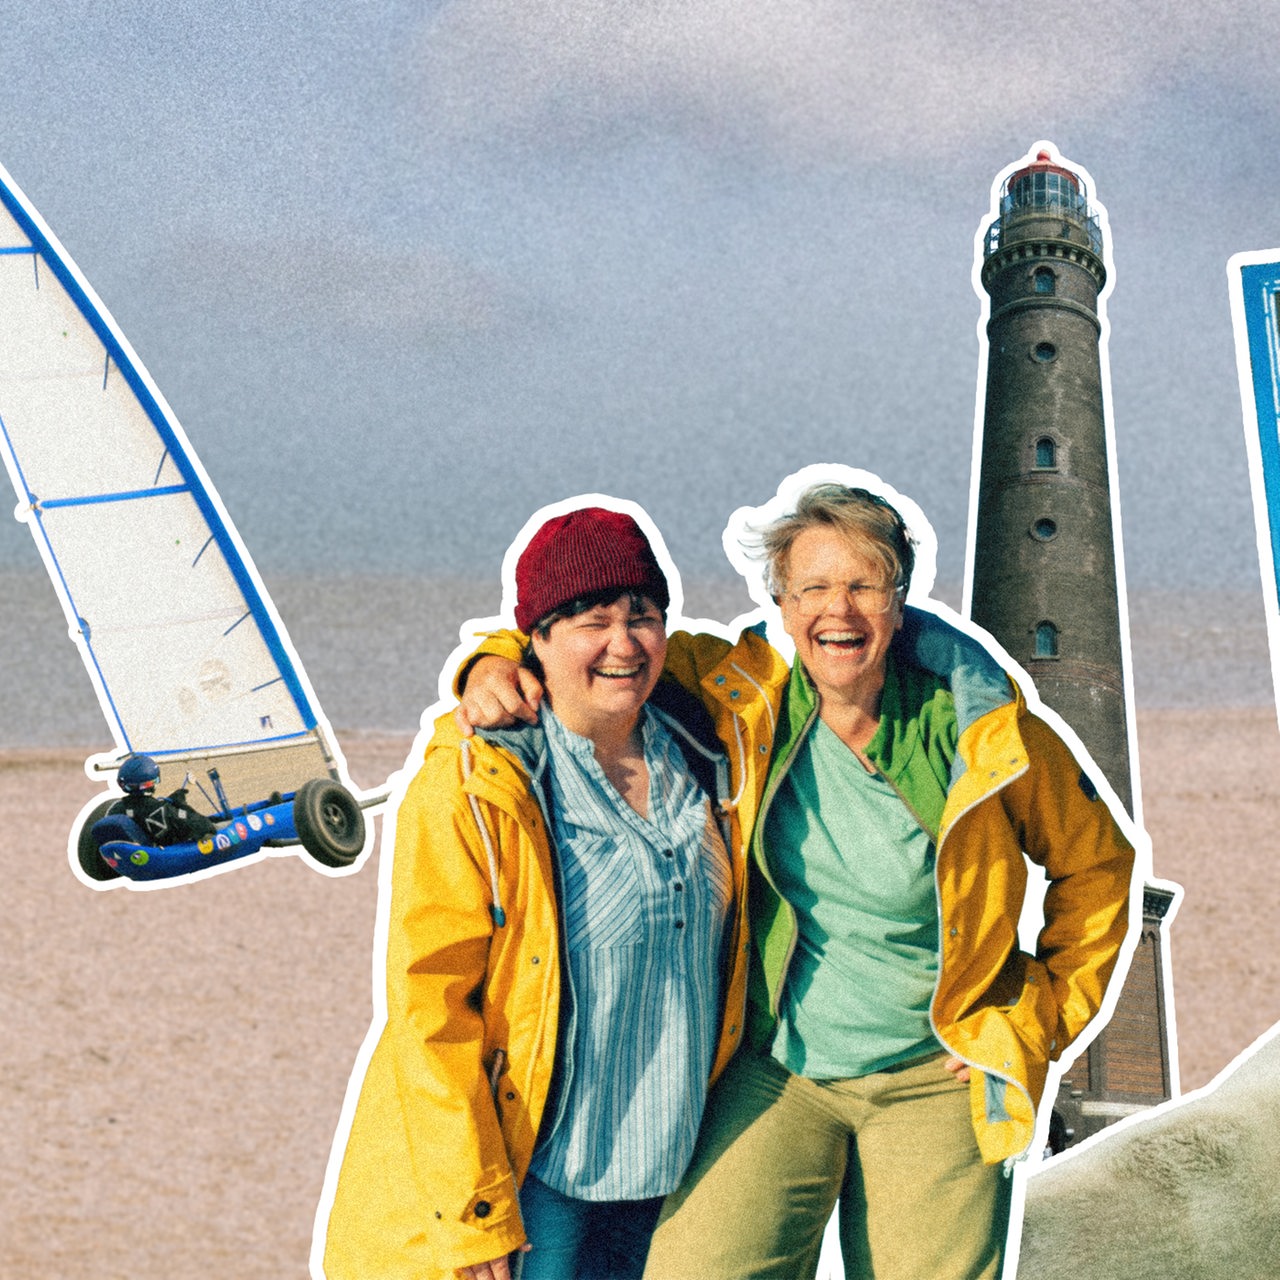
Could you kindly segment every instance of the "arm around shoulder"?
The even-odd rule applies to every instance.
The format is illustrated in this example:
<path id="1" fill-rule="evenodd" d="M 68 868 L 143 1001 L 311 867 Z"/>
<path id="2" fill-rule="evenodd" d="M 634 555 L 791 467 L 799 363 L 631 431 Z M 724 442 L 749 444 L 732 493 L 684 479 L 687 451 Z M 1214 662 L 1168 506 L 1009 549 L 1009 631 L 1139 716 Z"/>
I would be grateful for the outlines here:
<path id="1" fill-rule="evenodd" d="M 480 642 L 475 649 L 459 666 L 454 678 L 453 691 L 455 696 L 461 698 L 464 694 L 469 676 L 476 662 L 484 656 L 497 656 L 518 664 L 522 660 L 529 638 L 520 631 L 513 629 L 503 629 L 478 636 Z"/>
<path id="2" fill-rule="evenodd" d="M 763 681 L 774 681 L 785 676 L 788 670 L 786 663 L 762 635 L 754 628 L 746 628 L 735 642 L 714 634 L 676 631 L 669 634 L 665 672 L 691 691 L 726 661 L 738 664 L 751 678 Z"/>

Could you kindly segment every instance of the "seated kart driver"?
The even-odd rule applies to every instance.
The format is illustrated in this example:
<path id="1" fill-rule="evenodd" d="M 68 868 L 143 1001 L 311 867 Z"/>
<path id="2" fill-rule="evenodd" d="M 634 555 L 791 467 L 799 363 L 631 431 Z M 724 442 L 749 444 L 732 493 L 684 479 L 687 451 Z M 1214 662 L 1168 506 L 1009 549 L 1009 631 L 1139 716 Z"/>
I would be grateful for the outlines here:
<path id="1" fill-rule="evenodd" d="M 107 811 L 109 815 L 119 814 L 129 817 L 145 835 L 147 843 L 156 846 L 166 846 L 195 841 L 215 833 L 217 828 L 212 820 L 188 806 L 185 786 L 168 796 L 154 794 L 161 773 L 154 758 L 144 754 L 133 754 L 123 762 L 118 772 L 118 782 L 126 794 Z"/>

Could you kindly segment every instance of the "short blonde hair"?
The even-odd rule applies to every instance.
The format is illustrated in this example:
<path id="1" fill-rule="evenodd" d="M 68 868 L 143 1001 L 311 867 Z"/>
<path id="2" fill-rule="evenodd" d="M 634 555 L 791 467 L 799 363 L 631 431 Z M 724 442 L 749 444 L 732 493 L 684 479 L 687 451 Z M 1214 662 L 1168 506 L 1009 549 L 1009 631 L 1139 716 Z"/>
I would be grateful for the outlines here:
<path id="1" fill-rule="evenodd" d="M 798 535 L 811 527 L 830 528 L 845 537 L 851 545 L 883 569 L 884 579 L 901 596 L 906 596 L 915 562 L 914 542 L 899 512 L 884 499 L 868 490 L 832 483 L 810 485 L 800 495 L 793 511 L 755 531 L 755 551 L 765 562 L 767 588 L 777 601 L 786 591 L 791 548 Z"/>

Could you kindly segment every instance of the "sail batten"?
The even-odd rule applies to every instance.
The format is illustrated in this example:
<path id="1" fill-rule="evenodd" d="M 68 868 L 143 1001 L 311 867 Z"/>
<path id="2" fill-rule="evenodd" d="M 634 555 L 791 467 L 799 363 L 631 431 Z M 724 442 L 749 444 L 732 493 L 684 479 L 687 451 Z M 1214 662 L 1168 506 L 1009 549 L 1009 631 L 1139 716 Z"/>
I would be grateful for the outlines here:
<path id="1" fill-rule="evenodd" d="M 190 491 L 190 486 L 181 484 L 122 492 L 84 495 L 78 497 L 47 499 L 33 499 L 33 505 L 45 510 L 59 507 L 78 506 L 100 503 L 123 502 Z"/>

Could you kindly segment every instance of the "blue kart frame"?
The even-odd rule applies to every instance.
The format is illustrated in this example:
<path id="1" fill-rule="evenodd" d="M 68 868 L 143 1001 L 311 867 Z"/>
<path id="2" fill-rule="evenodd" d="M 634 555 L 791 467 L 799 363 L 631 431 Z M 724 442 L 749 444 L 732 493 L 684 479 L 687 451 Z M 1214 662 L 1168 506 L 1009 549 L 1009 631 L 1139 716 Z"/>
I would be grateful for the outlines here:
<path id="1" fill-rule="evenodd" d="M 189 874 L 250 856 L 263 848 L 300 844 L 306 853 L 323 868 L 340 869 L 351 865 L 364 849 L 366 823 L 359 803 L 343 785 L 329 778 L 308 779 L 296 793 L 273 794 L 268 799 L 210 815 L 218 830 L 197 840 L 155 846 L 128 815 L 107 813 L 119 800 L 107 800 L 85 820 L 78 842 L 78 859 L 82 870 L 93 880 L 104 881 L 123 876 L 134 881 L 153 881 Z"/>

